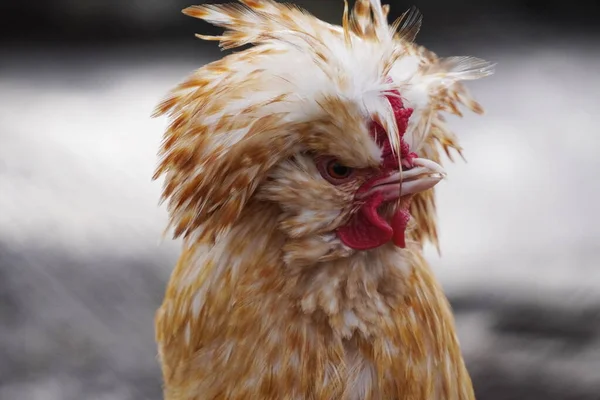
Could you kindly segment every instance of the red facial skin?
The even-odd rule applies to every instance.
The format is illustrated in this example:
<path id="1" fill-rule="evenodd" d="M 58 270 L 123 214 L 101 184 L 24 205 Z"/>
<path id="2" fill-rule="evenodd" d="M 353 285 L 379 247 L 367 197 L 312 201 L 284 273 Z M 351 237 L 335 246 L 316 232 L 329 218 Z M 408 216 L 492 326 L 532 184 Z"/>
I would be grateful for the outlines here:
<path id="1" fill-rule="evenodd" d="M 399 208 L 392 217 L 390 222 L 386 221 L 379 213 L 378 209 L 384 202 L 383 195 L 379 192 L 375 192 L 360 207 L 347 224 L 338 228 L 337 235 L 346 246 L 356 250 L 367 250 L 376 248 L 391 241 L 400 248 L 405 248 L 405 233 L 407 225 L 410 219 L 410 215 L 407 207 Z M 370 189 L 376 182 L 400 170 L 398 159 L 393 154 L 387 134 L 379 123 L 373 122 L 371 132 L 373 137 L 382 150 L 382 162 L 377 175 L 367 181 L 358 189 L 357 193 L 363 193 Z M 394 91 L 387 98 L 393 109 L 401 139 L 401 162 L 405 169 L 412 168 L 412 161 L 418 156 L 414 153 L 410 152 L 409 145 L 402 139 L 407 128 L 409 119 L 413 110 L 404 106 L 398 92 Z"/>

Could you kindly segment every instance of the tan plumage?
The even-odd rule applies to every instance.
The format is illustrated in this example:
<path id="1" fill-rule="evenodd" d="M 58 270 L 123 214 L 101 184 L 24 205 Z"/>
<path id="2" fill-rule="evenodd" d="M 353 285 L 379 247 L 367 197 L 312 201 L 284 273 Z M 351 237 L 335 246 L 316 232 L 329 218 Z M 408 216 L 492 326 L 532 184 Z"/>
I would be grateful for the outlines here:
<path id="1" fill-rule="evenodd" d="M 420 251 L 427 240 L 437 244 L 433 189 L 405 196 L 382 210 L 385 215 L 410 204 L 411 221 L 406 249 L 389 243 L 364 251 L 346 246 L 335 232 L 357 213 L 355 194 L 368 178 L 360 176 L 336 187 L 322 178 L 320 156 L 330 156 L 356 171 L 379 171 L 383 153 L 371 134 L 372 120 L 383 127 L 396 158 L 404 139 L 419 156 L 439 163 L 440 151 L 461 150 L 444 122 L 441 111 L 460 115 L 459 104 L 481 114 L 482 110 L 458 81 L 490 75 L 493 68 L 482 60 L 466 57 L 443 59 L 412 43 L 422 20 L 414 8 L 391 26 L 386 22 L 389 9 L 377 0 L 357 0 L 351 13 L 345 10 L 342 27 L 329 25 L 300 9 L 268 0 L 240 0 L 241 4 L 193 6 L 183 12 L 227 29 L 222 36 L 200 38 L 220 41 L 222 48 L 256 45 L 203 67 L 177 87 L 157 109 L 156 115 L 168 114 L 172 122 L 166 133 L 156 177 L 165 176 L 164 192 L 176 236 L 184 236 L 184 249 L 167 288 L 165 299 L 156 316 L 157 338 L 167 400 L 216 399 L 366 399 L 461 400 L 474 398 L 471 382 L 463 362 L 449 305 Z M 414 109 L 404 135 L 385 95 L 398 89 L 404 103 Z"/>

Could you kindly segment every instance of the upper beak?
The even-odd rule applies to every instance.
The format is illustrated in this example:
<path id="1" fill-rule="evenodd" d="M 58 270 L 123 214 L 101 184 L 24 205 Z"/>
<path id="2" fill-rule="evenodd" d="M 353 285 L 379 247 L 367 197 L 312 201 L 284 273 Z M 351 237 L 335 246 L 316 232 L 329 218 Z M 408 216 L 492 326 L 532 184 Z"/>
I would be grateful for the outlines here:
<path id="1" fill-rule="evenodd" d="M 369 197 L 377 192 L 382 193 L 384 202 L 397 199 L 403 196 L 419 193 L 434 187 L 438 183 L 446 176 L 444 169 L 438 164 L 430 160 L 417 158 L 413 160 L 415 167 L 406 171 L 399 171 L 391 175 L 376 181 L 370 189 L 362 193 L 357 193 L 357 199 L 363 199 Z"/>

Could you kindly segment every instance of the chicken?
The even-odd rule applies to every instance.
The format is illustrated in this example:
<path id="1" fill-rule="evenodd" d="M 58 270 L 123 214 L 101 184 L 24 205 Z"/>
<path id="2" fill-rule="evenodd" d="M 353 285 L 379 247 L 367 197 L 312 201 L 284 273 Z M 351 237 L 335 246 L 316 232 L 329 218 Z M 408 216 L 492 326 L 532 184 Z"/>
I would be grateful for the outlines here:
<path id="1" fill-rule="evenodd" d="M 183 238 L 183 251 L 170 279 L 163 303 L 156 315 L 156 335 L 166 400 L 219 399 L 465 400 L 474 398 L 472 383 L 461 354 L 450 306 L 421 252 L 425 242 L 437 243 L 433 188 L 445 175 L 439 155 L 461 149 L 440 113 L 460 114 L 460 104 L 479 114 L 483 110 L 460 83 L 492 74 L 494 65 L 473 57 L 442 58 L 413 43 L 421 23 L 421 15 L 414 7 L 390 26 L 387 21 L 389 7 L 378 0 L 357 0 L 351 12 L 345 3 L 342 26 L 333 26 L 296 7 L 267 0 L 240 0 L 241 4 L 192 6 L 183 13 L 227 29 L 221 36 L 197 36 L 218 41 L 223 49 L 254 45 L 202 67 L 172 91 L 157 108 L 155 115 L 168 115 L 169 121 L 155 178 L 164 177 L 164 192 L 174 236 Z"/>

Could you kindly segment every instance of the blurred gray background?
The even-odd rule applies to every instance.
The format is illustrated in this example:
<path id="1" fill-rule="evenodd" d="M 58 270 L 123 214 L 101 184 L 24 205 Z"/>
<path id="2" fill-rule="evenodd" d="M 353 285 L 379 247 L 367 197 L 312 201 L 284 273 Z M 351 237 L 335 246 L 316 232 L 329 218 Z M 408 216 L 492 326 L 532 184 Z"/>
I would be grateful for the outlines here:
<path id="1" fill-rule="evenodd" d="M 179 11 L 193 0 L 30 0 L 0 4 L 0 202 L 0 400 L 160 399 L 160 377 L 153 337 L 153 315 L 162 298 L 164 285 L 177 256 L 178 244 L 160 238 L 167 219 L 163 208 L 157 206 L 161 184 L 150 181 L 165 120 L 149 119 L 153 107 L 169 89 L 193 70 L 220 55 L 216 46 L 196 40 L 192 34 L 216 32 L 205 23 L 183 16 Z M 473 55 L 498 62 L 496 75 L 469 86 L 488 111 L 486 116 L 450 120 L 462 141 L 467 161 L 448 166 L 449 178 L 439 186 L 442 255 L 427 253 L 456 310 L 461 340 L 480 400 L 600 400 L 600 157 L 600 104 L 600 38 L 598 2 L 434 0 L 391 1 L 393 17 L 415 3 L 426 16 L 418 41 L 442 55 Z M 341 20 L 342 0 L 308 0 L 299 2 L 319 16 L 336 23 Z"/>

